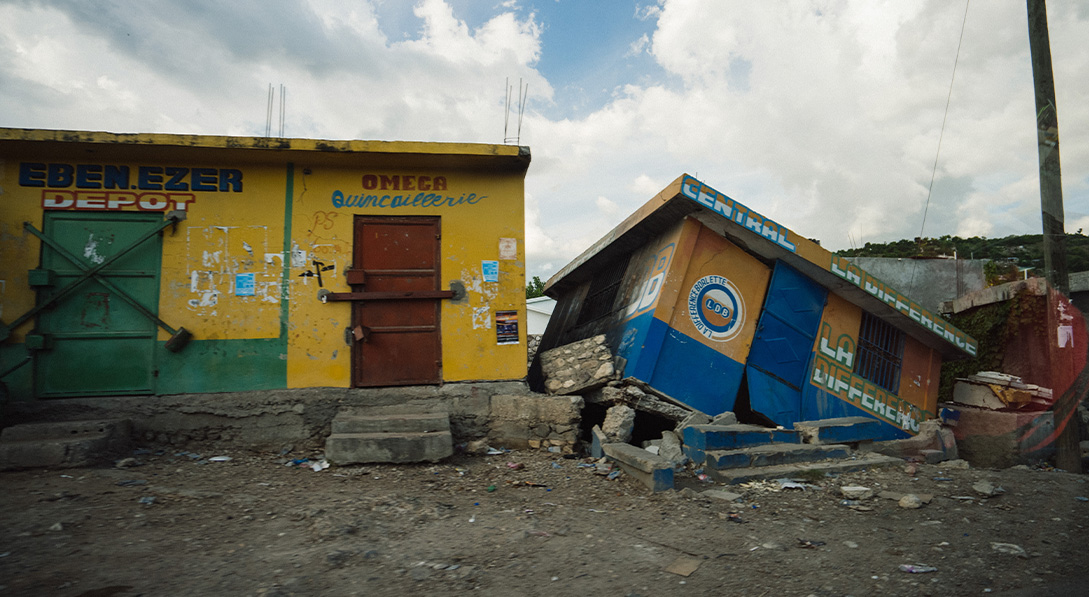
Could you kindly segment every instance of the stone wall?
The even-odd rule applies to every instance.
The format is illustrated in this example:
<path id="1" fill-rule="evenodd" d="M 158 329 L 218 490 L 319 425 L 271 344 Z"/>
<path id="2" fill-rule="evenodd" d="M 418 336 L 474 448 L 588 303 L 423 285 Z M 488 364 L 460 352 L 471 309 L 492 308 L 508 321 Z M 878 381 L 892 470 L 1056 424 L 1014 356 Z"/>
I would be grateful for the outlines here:
<path id="1" fill-rule="evenodd" d="M 548 350 L 542 354 L 540 359 L 546 390 L 551 394 L 565 395 L 581 393 L 604 385 L 616 378 L 613 355 L 609 346 L 605 344 L 605 335 L 599 335 Z"/>
<path id="2" fill-rule="evenodd" d="M 515 394 L 511 395 L 497 395 L 492 397 L 487 439 L 492 446 L 514 449 L 539 448 L 556 448 L 565 453 L 573 452 L 578 436 L 584 402 L 581 396 L 548 396 L 537 394 Z"/>

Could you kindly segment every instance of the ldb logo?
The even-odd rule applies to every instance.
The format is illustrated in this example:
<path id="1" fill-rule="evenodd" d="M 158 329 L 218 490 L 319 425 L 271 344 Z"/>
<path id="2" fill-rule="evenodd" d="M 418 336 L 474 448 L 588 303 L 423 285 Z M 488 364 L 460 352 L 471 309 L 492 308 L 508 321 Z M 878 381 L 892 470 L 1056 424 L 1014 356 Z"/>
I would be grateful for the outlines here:
<path id="1" fill-rule="evenodd" d="M 725 342 L 735 337 L 743 327 L 745 316 L 745 307 L 741 293 L 727 278 L 717 275 L 709 275 L 698 280 L 691 289 L 688 300 L 688 305 L 690 317 L 698 332 L 705 337 L 714 341 Z"/>

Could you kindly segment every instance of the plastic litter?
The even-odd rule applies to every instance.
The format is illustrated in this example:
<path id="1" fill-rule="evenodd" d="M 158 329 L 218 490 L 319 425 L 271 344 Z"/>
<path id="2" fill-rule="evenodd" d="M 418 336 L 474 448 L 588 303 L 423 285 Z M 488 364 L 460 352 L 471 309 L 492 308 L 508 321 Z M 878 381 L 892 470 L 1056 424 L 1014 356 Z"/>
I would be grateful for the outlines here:
<path id="1" fill-rule="evenodd" d="M 146 496 L 139 498 L 138 503 L 148 505 L 154 504 L 156 498 L 153 496 Z"/>
<path id="2" fill-rule="evenodd" d="M 1085 502 L 1089 502 L 1089 497 L 1079 496 L 1078 496 L 1074 498 L 1078 501 Z"/>
<path id="3" fill-rule="evenodd" d="M 818 541 L 806 540 L 798 538 L 798 547 L 803 548 L 808 548 L 810 549 L 825 545 L 826 543 L 822 541 Z"/>
<path id="4" fill-rule="evenodd" d="M 938 568 L 919 564 L 903 564 L 899 566 L 899 570 L 909 573 L 929 573 L 938 571 Z"/>
<path id="5" fill-rule="evenodd" d="M 612 480 L 614 480 L 620 476 L 621 472 L 620 470 L 613 470 L 607 475 L 607 479 Z"/>
<path id="6" fill-rule="evenodd" d="M 323 460 L 315 462 L 311 464 L 311 469 L 317 472 L 330 468 L 330 464 L 328 461 L 323 459 Z"/>
<path id="7" fill-rule="evenodd" d="M 211 462 L 228 462 L 232 460 L 232 458 L 228 456 L 217 456 L 207 459 Z"/>
<path id="8" fill-rule="evenodd" d="M 502 449 L 493 448 L 489 447 L 486 453 L 488 455 L 498 455 L 506 453 L 506 451 Z"/>
<path id="9" fill-rule="evenodd" d="M 552 462 L 551 464 L 552 468 L 557 469 L 562 469 L 562 465 L 561 465 L 557 462 Z"/>
<path id="10" fill-rule="evenodd" d="M 524 468 L 524 464 L 522 463 L 508 462 L 506 466 L 510 469 L 513 470 L 519 470 Z"/>
<path id="11" fill-rule="evenodd" d="M 489 485 L 486 489 L 487 492 L 493 492 L 497 490 L 496 485 L 492 484 L 494 485 Z"/>

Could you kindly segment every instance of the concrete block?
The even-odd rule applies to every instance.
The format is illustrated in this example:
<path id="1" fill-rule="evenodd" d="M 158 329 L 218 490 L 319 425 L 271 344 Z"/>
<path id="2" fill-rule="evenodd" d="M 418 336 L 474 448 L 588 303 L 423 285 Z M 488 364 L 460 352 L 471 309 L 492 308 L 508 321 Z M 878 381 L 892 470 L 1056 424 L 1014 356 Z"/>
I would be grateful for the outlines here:
<path id="1" fill-rule="evenodd" d="M 674 475 L 672 464 L 666 460 L 643 449 L 624 443 L 610 443 L 602 447 L 606 456 L 617 463 L 625 473 L 638 480 L 655 492 L 673 489 Z"/>
<path id="2" fill-rule="evenodd" d="M 326 440 L 325 449 L 326 458 L 337 465 L 388 462 L 386 463 L 435 462 L 452 455 L 453 451 L 452 437 L 449 431 L 432 432 L 382 433 L 356 433 L 332 435 Z"/>
<path id="3" fill-rule="evenodd" d="M 875 440 L 881 433 L 881 423 L 876 419 L 868 417 L 844 417 L 794 423 L 794 429 L 798 431 L 804 443 L 817 444 L 841 444 Z"/>
<path id="4" fill-rule="evenodd" d="M 687 454 L 689 449 L 705 451 L 713 450 L 736 449 L 753 446 L 774 443 L 799 443 L 798 432 L 792 430 L 774 429 L 751 425 L 695 425 L 687 427 L 682 431 Z"/>
<path id="5" fill-rule="evenodd" d="M 959 457 L 969 462 L 973 467 L 990 468 L 1006 468 L 1020 464 L 1027 464 L 1048 458 L 1055 453 L 1055 441 L 1048 441 L 1054 430 L 1053 412 L 996 411 L 955 404 L 943 404 L 943 418 L 956 420 L 956 426 L 952 428 Z"/>
<path id="6" fill-rule="evenodd" d="M 109 448 L 110 440 L 105 434 L 66 439 L 25 440 L 0 442 L 0 470 L 13 470 L 29 468 L 63 468 L 93 466 L 109 459 L 113 452 Z"/>

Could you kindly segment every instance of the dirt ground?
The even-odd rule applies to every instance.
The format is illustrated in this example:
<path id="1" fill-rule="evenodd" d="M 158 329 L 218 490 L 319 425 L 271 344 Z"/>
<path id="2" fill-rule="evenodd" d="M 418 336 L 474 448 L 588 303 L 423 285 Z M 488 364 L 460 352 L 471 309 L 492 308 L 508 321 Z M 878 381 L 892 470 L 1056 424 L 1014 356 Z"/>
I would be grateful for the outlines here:
<path id="1" fill-rule="evenodd" d="M 149 446 L 133 454 L 140 466 L 10 472 L 1 474 L 0 595 L 118 596 L 149 595 L 401 595 L 424 594 L 648 596 L 655 595 L 837 596 L 900 595 L 1072 595 L 1089 593 L 1085 527 L 1089 524 L 1089 488 L 1085 476 L 1035 469 L 980 470 L 944 465 L 920 465 L 914 474 L 899 467 L 801 481 L 805 488 L 784 488 L 775 481 L 725 487 L 705 484 L 688 474 L 677 477 L 683 490 L 654 494 L 625 475 L 611 481 L 587 466 L 588 461 L 542 451 L 519 451 L 487 456 L 459 455 L 438 464 L 333 467 L 320 471 L 282 463 L 321 454 L 313 450 L 255 452 L 207 445 L 166 448 Z M 905 509 L 890 497 L 874 497 L 846 506 L 839 488 L 850 485 L 933 498 L 919 509 Z M 697 494 L 709 488 L 741 493 L 737 503 Z M 1002 492 L 988 498 L 972 485 L 985 480 Z M 904 572 L 900 565 L 930 566 L 935 572 Z M 208 461 L 212 456 L 230 456 L 227 462 Z"/>

